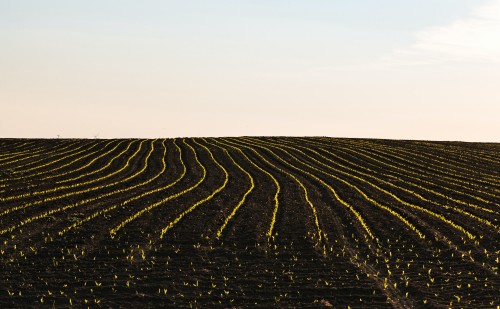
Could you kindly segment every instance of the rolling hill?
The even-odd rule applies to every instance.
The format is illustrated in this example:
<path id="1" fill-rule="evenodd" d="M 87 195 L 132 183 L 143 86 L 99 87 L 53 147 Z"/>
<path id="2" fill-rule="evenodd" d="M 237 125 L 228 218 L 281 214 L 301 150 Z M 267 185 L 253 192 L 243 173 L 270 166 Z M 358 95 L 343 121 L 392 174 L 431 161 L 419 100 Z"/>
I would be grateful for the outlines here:
<path id="1" fill-rule="evenodd" d="M 119 139 L 0 139 L 0 307 L 38 306 L 115 307 L 156 307 L 161 305 L 177 307 L 255 307 L 422 308 L 498 308 L 500 304 L 500 278 L 498 272 L 500 241 L 500 144 L 307 137 L 238 137 L 234 138 Z"/>

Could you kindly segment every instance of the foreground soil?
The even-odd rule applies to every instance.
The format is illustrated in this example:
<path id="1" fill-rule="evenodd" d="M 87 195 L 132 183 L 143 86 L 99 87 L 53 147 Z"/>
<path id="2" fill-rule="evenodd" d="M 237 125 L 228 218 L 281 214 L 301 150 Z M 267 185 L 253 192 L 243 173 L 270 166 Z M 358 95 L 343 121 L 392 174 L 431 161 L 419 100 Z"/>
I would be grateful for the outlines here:
<path id="1" fill-rule="evenodd" d="M 500 304 L 500 278 L 498 272 L 500 241 L 500 144 L 327 138 L 319 137 L 240 137 L 236 138 L 189 138 L 144 140 L 0 139 L 0 308 L 23 307 L 264 307 L 407 308 L 498 308 Z"/>

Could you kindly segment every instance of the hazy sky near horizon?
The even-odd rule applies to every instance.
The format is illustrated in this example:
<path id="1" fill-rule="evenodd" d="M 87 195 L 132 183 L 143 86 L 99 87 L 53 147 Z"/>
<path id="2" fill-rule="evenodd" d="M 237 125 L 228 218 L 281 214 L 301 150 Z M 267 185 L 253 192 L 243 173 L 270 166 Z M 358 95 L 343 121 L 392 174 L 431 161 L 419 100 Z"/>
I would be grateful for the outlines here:
<path id="1" fill-rule="evenodd" d="M 0 137 L 84 137 L 88 138 L 212 136 L 273 135 L 353 137 L 477 141 L 500 142 L 500 0 L 426 0 L 412 1 L 390 0 L 272 0 L 216 0 L 164 1 L 98 0 L 74 1 L 0 0 Z"/>

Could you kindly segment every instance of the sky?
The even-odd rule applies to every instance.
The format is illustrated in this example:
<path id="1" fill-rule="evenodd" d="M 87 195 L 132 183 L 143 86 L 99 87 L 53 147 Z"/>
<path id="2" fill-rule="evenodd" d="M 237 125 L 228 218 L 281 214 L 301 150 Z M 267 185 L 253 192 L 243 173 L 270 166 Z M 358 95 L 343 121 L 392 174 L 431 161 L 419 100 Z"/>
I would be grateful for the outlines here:
<path id="1" fill-rule="evenodd" d="M 0 0 L 0 138 L 15 137 L 115 138 L 221 136 L 324 136 L 339 137 L 500 142 L 500 0 L 426 0 L 412 1 L 390 0 L 212 0 L 168 1 L 95 0 L 77 1 Z"/>

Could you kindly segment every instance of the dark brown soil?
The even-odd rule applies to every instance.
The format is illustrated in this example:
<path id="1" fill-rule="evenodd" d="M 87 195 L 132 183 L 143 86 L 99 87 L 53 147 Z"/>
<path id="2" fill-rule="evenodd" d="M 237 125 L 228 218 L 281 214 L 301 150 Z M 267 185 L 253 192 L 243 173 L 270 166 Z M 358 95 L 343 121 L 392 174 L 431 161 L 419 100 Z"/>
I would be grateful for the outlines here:
<path id="1" fill-rule="evenodd" d="M 500 278 L 498 274 L 500 239 L 500 144 L 307 137 L 241 137 L 140 140 L 76 140 L 0 139 L 0 308 L 25 307 L 262 307 L 406 308 L 498 308 L 500 304 Z"/>

